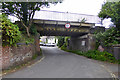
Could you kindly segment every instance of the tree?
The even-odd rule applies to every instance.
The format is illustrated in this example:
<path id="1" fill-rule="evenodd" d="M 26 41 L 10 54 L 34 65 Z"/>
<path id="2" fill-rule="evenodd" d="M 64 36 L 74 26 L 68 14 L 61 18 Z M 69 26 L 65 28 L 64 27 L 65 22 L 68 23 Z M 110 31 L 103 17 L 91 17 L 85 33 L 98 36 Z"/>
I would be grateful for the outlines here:
<path id="1" fill-rule="evenodd" d="M 39 11 L 41 7 L 48 6 L 49 6 L 49 3 L 47 2 L 3 2 L 2 4 L 3 10 L 1 11 L 7 15 L 11 15 L 17 17 L 25 28 L 28 36 L 30 36 L 30 32 L 29 31 L 32 24 L 34 15 L 35 15 L 35 11 Z M 56 2 L 55 3 L 56 5 Z"/>
<path id="2" fill-rule="evenodd" d="M 120 34 L 120 31 L 116 30 L 118 29 L 114 27 L 111 27 L 111 28 L 102 33 L 103 32 L 100 32 L 96 34 L 95 35 L 97 46 L 98 48 L 99 45 L 106 46 L 111 46 L 115 44 L 120 44 L 120 42 L 118 38 L 120 36 L 119 32 Z"/>
<path id="3" fill-rule="evenodd" d="M 98 16 L 103 20 L 106 18 L 111 18 L 111 20 L 114 24 L 115 26 L 116 24 L 116 27 L 119 31 L 120 29 L 120 1 L 118 2 L 108 2 L 103 5 L 101 10 Z"/>

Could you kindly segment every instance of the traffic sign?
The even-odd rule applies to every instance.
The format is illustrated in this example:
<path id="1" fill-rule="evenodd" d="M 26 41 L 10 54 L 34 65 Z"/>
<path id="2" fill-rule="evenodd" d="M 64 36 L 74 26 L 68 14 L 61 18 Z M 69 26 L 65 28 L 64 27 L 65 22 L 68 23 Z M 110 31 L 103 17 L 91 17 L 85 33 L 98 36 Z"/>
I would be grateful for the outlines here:
<path id="1" fill-rule="evenodd" d="M 65 26 L 65 28 L 70 28 L 70 23 L 66 23 Z"/>

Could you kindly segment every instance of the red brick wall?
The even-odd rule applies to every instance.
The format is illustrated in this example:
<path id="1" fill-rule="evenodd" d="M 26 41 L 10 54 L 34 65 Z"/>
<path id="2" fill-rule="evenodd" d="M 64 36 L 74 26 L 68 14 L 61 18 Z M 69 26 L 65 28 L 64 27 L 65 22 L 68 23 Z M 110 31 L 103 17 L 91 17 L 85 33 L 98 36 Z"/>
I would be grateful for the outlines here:
<path id="1" fill-rule="evenodd" d="M 4 47 L 0 47 L 0 50 L 2 50 L 1 53 L 2 51 L 2 56 L 0 56 L 0 60 L 1 64 L 0 65 L 2 68 L 3 69 L 8 69 L 9 67 L 18 65 L 25 62 L 29 60 L 31 60 L 31 59 L 33 55 L 34 53 L 35 55 L 35 50 L 34 45 L 20 45 L 17 47 L 7 47 L 9 46 Z"/>

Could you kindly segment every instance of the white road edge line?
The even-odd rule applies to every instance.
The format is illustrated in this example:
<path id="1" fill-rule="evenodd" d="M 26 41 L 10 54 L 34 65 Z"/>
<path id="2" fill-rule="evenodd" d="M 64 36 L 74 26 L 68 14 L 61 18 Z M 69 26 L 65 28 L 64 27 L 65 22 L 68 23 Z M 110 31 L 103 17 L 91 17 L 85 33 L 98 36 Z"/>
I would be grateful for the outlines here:
<path id="1" fill-rule="evenodd" d="M 113 72 L 105 66 L 103 65 L 99 65 L 104 68 L 109 72 L 112 77 L 113 78 L 115 79 L 113 80 L 117 80 L 117 78 L 115 74 L 113 74 Z"/>

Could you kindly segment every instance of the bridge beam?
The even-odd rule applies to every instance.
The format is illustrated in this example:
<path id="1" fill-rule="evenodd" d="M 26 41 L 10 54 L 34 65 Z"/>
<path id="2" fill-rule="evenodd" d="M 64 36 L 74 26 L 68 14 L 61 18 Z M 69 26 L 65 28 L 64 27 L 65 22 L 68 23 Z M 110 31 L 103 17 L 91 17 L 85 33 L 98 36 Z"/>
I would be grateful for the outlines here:
<path id="1" fill-rule="evenodd" d="M 68 22 L 66 21 L 61 21 L 49 20 L 45 20 L 35 19 L 32 21 L 36 24 L 44 24 L 42 23 L 47 24 L 52 24 L 56 25 L 56 24 L 60 25 L 64 25 Z M 95 25 L 94 23 L 83 23 L 79 22 L 69 21 L 72 27 L 73 26 L 79 26 L 77 27 L 82 26 L 87 27 L 91 27 Z"/>

